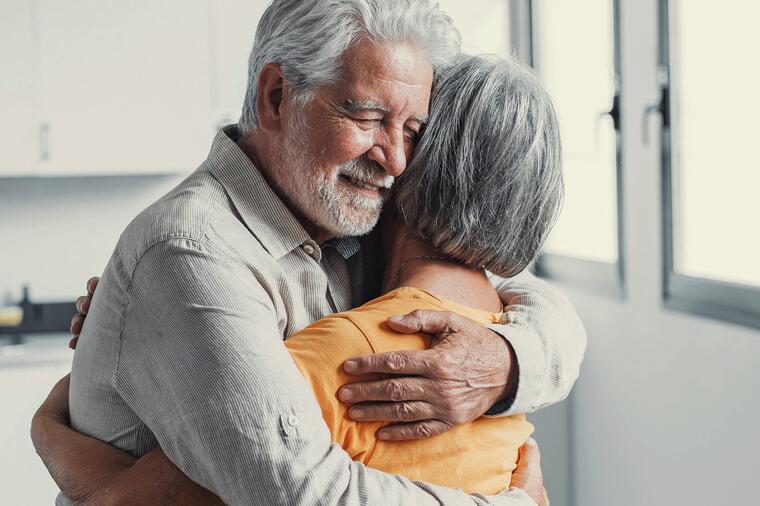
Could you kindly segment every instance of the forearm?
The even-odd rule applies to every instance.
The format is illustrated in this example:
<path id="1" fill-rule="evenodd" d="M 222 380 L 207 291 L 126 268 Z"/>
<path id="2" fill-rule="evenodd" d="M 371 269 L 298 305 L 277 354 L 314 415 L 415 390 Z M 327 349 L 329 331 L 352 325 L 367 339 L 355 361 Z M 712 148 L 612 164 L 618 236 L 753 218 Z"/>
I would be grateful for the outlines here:
<path id="1" fill-rule="evenodd" d="M 514 350 L 519 370 L 518 381 L 514 400 L 504 414 L 519 412 L 531 412 L 564 399 L 570 391 L 577 377 L 586 346 L 586 332 L 572 305 L 560 291 L 526 271 L 513 278 L 505 279 L 495 276 L 491 278 L 504 304 L 508 323 L 504 325 L 492 325 L 488 327 L 505 337 Z"/>
<path id="2" fill-rule="evenodd" d="M 110 495 L 109 485 L 116 477 L 130 467 L 137 460 L 128 454 L 98 440 L 79 433 L 68 427 L 66 419 L 59 414 L 46 412 L 41 409 L 33 418 L 31 434 L 33 443 L 38 454 L 47 468 L 51 476 L 63 494 L 73 501 L 85 503 L 95 494 L 105 497 Z"/>

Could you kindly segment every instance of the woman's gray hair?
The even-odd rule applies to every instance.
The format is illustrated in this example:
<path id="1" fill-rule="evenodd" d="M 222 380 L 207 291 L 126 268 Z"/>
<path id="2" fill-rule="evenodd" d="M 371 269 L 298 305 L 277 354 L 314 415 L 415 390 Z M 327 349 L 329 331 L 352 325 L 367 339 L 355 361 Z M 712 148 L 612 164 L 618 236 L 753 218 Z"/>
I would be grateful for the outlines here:
<path id="1" fill-rule="evenodd" d="M 537 254 L 560 210 L 563 192 L 561 143 L 555 111 L 547 93 L 533 74 L 516 62 L 479 57 L 464 57 L 460 62 L 446 70 L 434 84 L 430 119 L 410 164 L 396 184 L 395 204 L 406 225 L 440 252 L 467 265 L 481 267 L 505 277 L 513 276 L 527 267 Z"/>
<path id="2" fill-rule="evenodd" d="M 248 83 L 239 126 L 243 134 L 257 128 L 256 105 L 258 77 L 265 64 L 278 63 L 300 103 L 307 103 L 315 89 L 325 85 L 337 82 L 340 76 L 340 58 L 352 43 L 366 37 L 376 42 L 392 41 L 410 41 L 418 43 L 426 49 L 435 73 L 453 62 L 460 52 L 460 37 L 449 17 L 428 0 L 274 0 L 262 16 L 257 29 L 253 48 L 249 58 Z"/>

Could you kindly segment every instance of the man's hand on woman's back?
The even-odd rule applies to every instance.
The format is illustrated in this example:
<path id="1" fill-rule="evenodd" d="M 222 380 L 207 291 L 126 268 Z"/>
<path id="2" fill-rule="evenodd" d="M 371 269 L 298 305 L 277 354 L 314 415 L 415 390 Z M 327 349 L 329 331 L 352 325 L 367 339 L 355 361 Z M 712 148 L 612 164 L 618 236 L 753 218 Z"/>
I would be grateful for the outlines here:
<path id="1" fill-rule="evenodd" d="M 86 282 L 87 294 L 76 299 L 76 308 L 78 313 L 73 316 L 71 322 L 70 331 L 72 335 L 72 338 L 69 343 L 69 347 L 72 349 L 76 349 L 78 338 L 81 333 L 85 318 L 89 310 L 92 298 L 100 279 L 99 277 L 92 277 Z"/>

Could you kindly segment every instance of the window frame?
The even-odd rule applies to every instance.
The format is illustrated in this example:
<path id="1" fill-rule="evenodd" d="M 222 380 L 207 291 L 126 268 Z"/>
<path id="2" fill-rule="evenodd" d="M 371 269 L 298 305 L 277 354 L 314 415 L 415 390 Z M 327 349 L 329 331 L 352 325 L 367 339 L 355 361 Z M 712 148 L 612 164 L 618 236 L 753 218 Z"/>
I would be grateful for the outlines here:
<path id="1" fill-rule="evenodd" d="M 615 77 L 615 93 L 611 110 L 606 113 L 613 118 L 616 141 L 616 165 L 615 169 L 616 189 L 617 258 L 615 262 L 606 262 L 550 253 L 542 253 L 534 266 L 535 273 L 542 277 L 578 286 L 602 294 L 624 299 L 626 295 L 624 239 L 623 151 L 623 130 L 621 114 L 622 86 L 620 16 L 620 0 L 610 0 L 612 4 L 613 18 L 613 65 Z M 540 73 L 536 60 L 536 49 L 540 44 L 537 27 L 539 22 L 535 6 L 535 0 L 510 0 L 510 41 L 516 55 L 524 62 Z"/>
<path id="2" fill-rule="evenodd" d="M 679 75 L 670 62 L 677 56 L 674 42 L 677 38 L 676 27 L 672 22 L 678 14 L 672 0 L 658 0 L 658 54 L 660 103 L 653 109 L 660 113 L 661 121 L 660 135 L 661 139 L 660 157 L 662 182 L 663 260 L 662 293 L 663 303 L 666 308 L 741 325 L 760 328 L 760 287 L 682 274 L 675 269 L 675 238 L 676 188 L 675 179 L 681 166 L 678 156 L 678 126 L 677 107 L 679 84 Z"/>

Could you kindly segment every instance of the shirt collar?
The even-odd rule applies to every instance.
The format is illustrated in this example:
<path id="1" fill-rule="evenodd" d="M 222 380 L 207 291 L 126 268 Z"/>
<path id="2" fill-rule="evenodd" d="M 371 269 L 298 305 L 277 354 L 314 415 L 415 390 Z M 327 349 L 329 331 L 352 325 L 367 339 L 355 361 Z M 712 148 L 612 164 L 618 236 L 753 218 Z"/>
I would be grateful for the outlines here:
<path id="1" fill-rule="evenodd" d="M 259 170 L 239 147 L 236 142 L 240 135 L 236 125 L 228 125 L 218 132 L 213 142 L 206 164 L 207 168 L 221 184 L 247 227 L 273 257 L 278 259 L 312 239 L 292 213 L 269 185 Z M 360 250 L 360 242 L 354 237 L 332 239 L 325 244 L 335 248 L 344 259 L 348 259 Z"/>
<path id="2" fill-rule="evenodd" d="M 209 170 L 221 184 L 247 227 L 273 257 L 280 258 L 310 239 L 309 235 L 291 212 L 269 185 L 259 170 L 237 144 L 239 133 L 236 125 L 228 125 L 218 132 L 213 142 L 206 164 Z"/>

